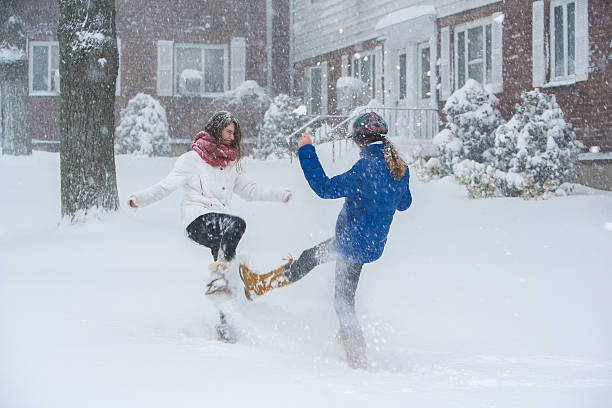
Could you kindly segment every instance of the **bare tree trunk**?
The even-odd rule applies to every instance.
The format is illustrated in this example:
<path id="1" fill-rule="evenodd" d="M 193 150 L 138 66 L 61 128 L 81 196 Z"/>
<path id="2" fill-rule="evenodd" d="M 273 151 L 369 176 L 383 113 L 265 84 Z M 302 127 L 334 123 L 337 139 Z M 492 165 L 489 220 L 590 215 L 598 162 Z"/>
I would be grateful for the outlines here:
<path id="1" fill-rule="evenodd" d="M 114 153 L 114 116 L 115 86 L 118 67 L 118 59 L 115 23 L 115 0 L 59 0 L 60 12 L 58 35 L 60 54 L 60 92 L 61 96 L 60 119 L 60 138 L 61 198 L 62 216 L 75 222 L 94 209 L 113 211 L 119 208 Z"/>
<path id="2" fill-rule="evenodd" d="M 29 124 L 28 79 L 26 52 L 25 53 L 26 41 L 23 20 L 16 14 L 15 0 L 3 0 L 3 5 L 0 14 L 0 48 L 4 57 L 0 57 L 0 130 L 2 154 L 19 155 L 29 155 L 32 151 L 32 141 Z"/>

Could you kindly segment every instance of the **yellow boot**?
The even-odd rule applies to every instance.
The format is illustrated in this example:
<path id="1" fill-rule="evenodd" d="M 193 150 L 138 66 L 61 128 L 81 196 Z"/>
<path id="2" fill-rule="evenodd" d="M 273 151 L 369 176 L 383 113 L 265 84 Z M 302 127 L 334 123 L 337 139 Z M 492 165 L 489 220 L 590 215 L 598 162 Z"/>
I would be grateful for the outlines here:
<path id="1" fill-rule="evenodd" d="M 248 300 L 252 300 L 253 295 L 261 296 L 273 289 L 283 287 L 291 283 L 284 273 L 286 272 L 294 261 L 292 258 L 288 258 L 288 262 L 280 267 L 270 272 L 261 275 L 253 272 L 244 264 L 240 264 L 239 270 L 239 274 L 245 286 L 245 294 Z"/>

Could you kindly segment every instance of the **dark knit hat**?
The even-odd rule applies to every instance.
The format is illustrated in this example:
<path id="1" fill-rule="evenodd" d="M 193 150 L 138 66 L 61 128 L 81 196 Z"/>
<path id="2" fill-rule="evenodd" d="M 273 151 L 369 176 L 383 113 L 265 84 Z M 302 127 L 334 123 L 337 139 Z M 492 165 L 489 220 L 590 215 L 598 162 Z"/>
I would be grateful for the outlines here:
<path id="1" fill-rule="evenodd" d="M 353 125 L 353 138 L 358 142 L 362 142 L 369 143 L 384 140 L 384 135 L 388 133 L 388 127 L 385 121 L 381 116 L 374 112 L 368 112 L 359 116 L 355 121 Z"/>

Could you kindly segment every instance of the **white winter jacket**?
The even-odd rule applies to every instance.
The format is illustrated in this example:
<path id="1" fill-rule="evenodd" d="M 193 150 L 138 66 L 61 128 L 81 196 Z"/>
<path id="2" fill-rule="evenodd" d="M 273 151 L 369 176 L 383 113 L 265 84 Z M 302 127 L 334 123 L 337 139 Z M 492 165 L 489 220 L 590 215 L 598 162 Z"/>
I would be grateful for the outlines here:
<path id="1" fill-rule="evenodd" d="M 133 200 L 138 207 L 143 207 L 164 198 L 179 187 L 184 187 L 184 192 L 181 207 L 181 217 L 185 228 L 197 217 L 208 212 L 218 212 L 225 213 L 231 210 L 232 193 L 236 193 L 246 200 L 282 201 L 291 192 L 286 189 L 278 189 L 260 186 L 243 175 L 238 173 L 235 160 L 226 167 L 214 167 L 205 162 L 195 151 L 189 151 L 178 158 L 171 172 L 162 180 L 153 186 L 137 192 L 129 196 L 128 200 Z"/>

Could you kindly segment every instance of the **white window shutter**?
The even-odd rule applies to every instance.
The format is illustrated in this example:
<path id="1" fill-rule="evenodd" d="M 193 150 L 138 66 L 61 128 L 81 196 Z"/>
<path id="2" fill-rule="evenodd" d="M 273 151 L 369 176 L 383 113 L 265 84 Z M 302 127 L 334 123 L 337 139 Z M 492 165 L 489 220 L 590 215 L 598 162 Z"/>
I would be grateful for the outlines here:
<path id="1" fill-rule="evenodd" d="M 585 81 L 588 79 L 589 61 L 589 37 L 588 8 L 588 0 L 576 0 L 575 3 L 575 59 L 576 57 L 575 63 L 576 81 Z"/>
<path id="2" fill-rule="evenodd" d="M 374 66 L 375 74 L 374 80 L 375 82 L 375 98 L 379 104 L 383 104 L 383 95 L 382 90 L 383 82 L 382 84 L 383 72 L 383 53 L 382 46 L 378 45 L 375 49 L 375 68 Z"/>
<path id="3" fill-rule="evenodd" d="M 441 30 L 441 51 L 440 64 L 441 86 L 441 100 L 446 100 L 450 96 L 451 92 L 451 83 L 450 60 L 450 27 L 443 27 Z"/>
<path id="4" fill-rule="evenodd" d="M 304 73 L 304 102 L 307 108 L 307 112 L 312 115 L 311 96 L 311 67 L 306 67 Z"/>
<path id="5" fill-rule="evenodd" d="M 328 62 L 322 62 L 321 65 L 321 106 L 320 113 L 325 116 L 328 112 Z"/>
<path id="6" fill-rule="evenodd" d="M 122 60 L 121 39 L 117 37 L 117 41 L 118 61 L 118 68 L 116 80 L 116 90 L 115 94 L 116 96 L 120 96 L 121 92 L 121 73 L 122 63 L 121 65 Z"/>
<path id="7" fill-rule="evenodd" d="M 231 43 L 231 79 L 230 77 L 231 85 L 230 83 L 231 89 L 235 89 L 246 80 L 246 38 L 236 37 L 238 38 L 232 38 Z"/>
<path id="8" fill-rule="evenodd" d="M 504 15 L 501 13 L 493 13 L 492 34 L 492 89 L 494 93 L 499 93 L 503 92 L 503 23 Z"/>
<path id="9" fill-rule="evenodd" d="M 341 58 L 341 73 L 342 77 L 347 77 L 348 75 L 348 68 L 349 64 L 348 55 L 342 55 Z"/>
<path id="10" fill-rule="evenodd" d="M 532 84 L 534 88 L 540 87 L 545 84 L 545 72 L 545 49 L 544 26 L 544 1 L 537 1 L 532 4 Z"/>
<path id="11" fill-rule="evenodd" d="M 159 40 L 157 46 L 158 55 L 157 80 L 157 94 L 160 96 L 172 96 L 173 90 L 173 41 L 167 41 Z"/>

